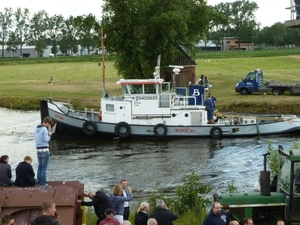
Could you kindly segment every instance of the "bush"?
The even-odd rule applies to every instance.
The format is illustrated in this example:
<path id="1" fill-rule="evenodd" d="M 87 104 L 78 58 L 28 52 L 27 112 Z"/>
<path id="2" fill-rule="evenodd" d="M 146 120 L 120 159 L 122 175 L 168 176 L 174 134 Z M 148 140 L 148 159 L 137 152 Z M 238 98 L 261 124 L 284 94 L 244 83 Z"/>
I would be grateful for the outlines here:
<path id="1" fill-rule="evenodd" d="M 201 177 L 193 172 L 189 175 L 186 175 L 183 180 L 184 184 L 183 185 L 178 187 L 176 191 L 176 196 L 174 204 L 174 209 L 177 214 L 178 212 L 178 215 L 182 215 L 190 210 L 199 214 L 206 210 L 206 207 L 211 203 L 209 199 L 205 196 L 213 189 L 209 186 L 201 184 Z"/>

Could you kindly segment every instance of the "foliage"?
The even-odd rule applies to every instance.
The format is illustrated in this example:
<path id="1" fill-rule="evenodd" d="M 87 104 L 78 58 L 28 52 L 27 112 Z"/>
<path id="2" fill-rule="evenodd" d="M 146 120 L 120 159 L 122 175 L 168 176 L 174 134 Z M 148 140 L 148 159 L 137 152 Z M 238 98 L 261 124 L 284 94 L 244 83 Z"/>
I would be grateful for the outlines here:
<path id="1" fill-rule="evenodd" d="M 199 213 L 206 211 L 206 206 L 210 204 L 210 200 L 205 196 L 212 190 L 210 186 L 204 185 L 201 182 L 201 177 L 193 172 L 189 175 L 185 175 L 183 179 L 183 185 L 178 187 L 176 191 L 176 197 L 174 203 L 174 208 L 175 212 L 181 215 L 190 210 Z"/>
<path id="2" fill-rule="evenodd" d="M 232 181 L 227 183 L 228 192 L 231 193 L 238 193 L 238 190 L 234 183 L 234 180 L 230 180 Z"/>
<path id="3" fill-rule="evenodd" d="M 86 224 L 89 225 L 95 225 L 98 219 L 95 213 L 94 212 L 93 207 L 85 207 L 86 211 Z"/>
<path id="4" fill-rule="evenodd" d="M 268 153 L 271 155 L 267 156 L 267 162 L 269 169 L 270 167 L 271 176 L 274 177 L 279 171 L 280 161 L 278 149 L 275 149 L 270 141 L 268 143 Z"/>
<path id="5" fill-rule="evenodd" d="M 275 149 L 270 141 L 268 144 L 268 153 L 270 154 L 267 158 L 268 167 L 270 168 L 271 176 L 273 177 L 277 174 L 278 174 L 280 166 L 280 160 L 279 153 L 278 149 Z M 295 149 L 299 149 L 300 147 L 300 142 L 299 140 L 295 140 L 294 139 L 293 144 L 290 149 L 291 150 Z"/>
<path id="6" fill-rule="evenodd" d="M 94 15 L 90 14 L 86 16 L 85 15 L 81 16 L 76 16 L 78 17 L 73 18 L 72 24 L 77 30 L 77 36 L 79 36 L 79 42 L 83 48 L 87 48 L 88 52 L 88 56 L 89 55 L 91 50 L 93 50 L 97 45 L 99 48 L 99 43 L 95 42 L 95 36 L 97 37 L 96 39 L 100 40 L 99 36 L 98 36 L 100 31 L 100 27 Z"/>
<path id="7" fill-rule="evenodd" d="M 181 0 L 134 0 L 130 1 L 106 0 L 103 8 L 104 14 L 103 24 L 105 33 L 107 34 L 106 47 L 108 51 L 117 53 L 116 66 L 118 73 L 123 75 L 124 78 L 149 78 L 153 76 L 153 69 L 156 64 L 157 56 L 161 54 L 161 65 L 167 65 L 171 63 L 180 52 L 178 48 L 180 46 L 186 49 L 195 49 L 194 43 L 202 37 L 204 33 L 208 30 L 210 21 L 214 21 L 216 17 L 216 13 L 212 7 L 206 5 L 206 1 L 190 0 L 183 1 Z"/>
<path id="8" fill-rule="evenodd" d="M 207 214 L 204 210 L 199 213 L 192 210 L 188 210 L 182 214 L 178 219 L 174 221 L 174 225 L 202 225 L 205 218 Z"/>

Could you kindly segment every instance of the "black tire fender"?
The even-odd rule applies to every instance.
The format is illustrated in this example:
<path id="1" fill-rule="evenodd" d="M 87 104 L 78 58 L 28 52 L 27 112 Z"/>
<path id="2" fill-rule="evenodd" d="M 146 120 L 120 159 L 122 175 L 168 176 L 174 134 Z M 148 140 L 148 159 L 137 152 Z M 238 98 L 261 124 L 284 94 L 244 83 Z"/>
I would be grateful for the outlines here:
<path id="1" fill-rule="evenodd" d="M 131 133 L 131 128 L 128 123 L 124 122 L 119 122 L 115 127 L 115 133 L 118 137 L 123 138 L 124 138 L 128 137 Z M 125 132 L 121 131 L 125 128 Z"/>
<path id="2" fill-rule="evenodd" d="M 166 126 L 164 124 L 160 123 L 156 125 L 155 126 L 153 130 L 155 135 L 155 136 L 159 137 L 163 137 L 166 136 L 167 132 L 168 131 Z M 160 129 L 163 129 L 163 133 L 159 132 Z"/>
<path id="3" fill-rule="evenodd" d="M 223 130 L 219 127 L 213 127 L 212 129 L 211 127 L 210 133 L 210 137 L 213 138 L 221 138 L 223 134 L 222 131 Z"/>
<path id="4" fill-rule="evenodd" d="M 84 133 L 91 136 L 95 134 L 97 131 L 97 126 L 94 122 L 90 121 L 85 121 L 82 127 Z"/>

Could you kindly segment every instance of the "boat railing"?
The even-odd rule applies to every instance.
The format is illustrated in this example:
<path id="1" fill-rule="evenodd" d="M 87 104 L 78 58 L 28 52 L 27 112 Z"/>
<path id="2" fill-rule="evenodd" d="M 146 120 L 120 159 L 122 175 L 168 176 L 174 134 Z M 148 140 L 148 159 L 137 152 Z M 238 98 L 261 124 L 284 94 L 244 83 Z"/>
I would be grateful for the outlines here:
<path id="1" fill-rule="evenodd" d="M 196 106 L 196 97 L 194 96 L 185 96 L 179 95 L 175 93 L 175 94 L 172 98 L 171 103 L 172 101 L 172 107 L 177 106 Z M 192 101 L 189 100 L 192 99 Z M 192 103 L 194 104 L 189 104 Z"/>

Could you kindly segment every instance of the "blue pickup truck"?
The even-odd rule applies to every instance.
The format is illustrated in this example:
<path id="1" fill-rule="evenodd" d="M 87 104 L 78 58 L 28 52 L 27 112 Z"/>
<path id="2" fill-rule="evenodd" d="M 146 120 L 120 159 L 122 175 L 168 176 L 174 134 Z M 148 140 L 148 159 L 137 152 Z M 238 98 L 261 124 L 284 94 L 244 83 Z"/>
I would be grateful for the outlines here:
<path id="1" fill-rule="evenodd" d="M 238 83 L 237 83 L 235 87 L 235 91 L 242 94 L 243 95 L 250 94 L 254 92 L 264 92 L 264 93 L 268 92 L 272 92 L 274 96 L 275 95 L 279 95 L 282 94 L 287 91 L 288 92 L 290 92 L 297 84 L 292 82 L 290 83 L 275 83 L 274 80 L 269 80 L 264 84 L 263 74 L 263 70 L 257 69 L 256 70 L 249 72 L 247 76 Z"/>

